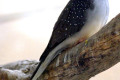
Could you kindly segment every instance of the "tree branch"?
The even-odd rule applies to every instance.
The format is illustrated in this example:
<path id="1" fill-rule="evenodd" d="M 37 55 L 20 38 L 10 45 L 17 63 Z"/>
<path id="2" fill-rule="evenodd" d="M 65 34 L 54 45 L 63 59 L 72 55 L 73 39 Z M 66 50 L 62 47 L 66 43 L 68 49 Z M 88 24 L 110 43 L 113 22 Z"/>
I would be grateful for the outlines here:
<path id="1" fill-rule="evenodd" d="M 40 78 L 43 80 L 48 80 L 46 79 L 53 80 L 88 80 L 95 75 L 111 67 L 120 61 L 120 15 L 119 15 L 109 23 L 97 33 L 91 37 L 86 41 L 82 43 L 79 44 L 71 49 L 65 51 L 61 54 L 51 63 L 43 74 Z"/>
<path id="2" fill-rule="evenodd" d="M 120 29 L 120 14 L 110 22 L 97 33 L 91 37 L 87 40 L 75 46 L 74 47 L 63 52 L 56 58 L 52 61 L 52 62 L 47 68 L 42 75 L 41 74 L 40 80 L 88 80 L 95 75 L 115 65 L 116 64 L 120 61 Z M 19 78 L 18 80 L 28 80 L 35 68 L 34 69 L 30 69 L 30 68 L 34 66 L 30 66 L 32 65 L 36 66 L 36 63 L 38 62 L 34 62 L 30 65 L 27 66 L 29 66 L 28 70 L 29 69 L 28 73 L 23 73 L 27 75 L 26 79 L 24 79 L 21 75 L 21 79 Z M 3 76 L 7 76 L 5 80 L 10 80 L 8 75 L 10 74 L 8 73 L 7 73 Z M 0 70 L 1 71 L 0 73 L 3 73 L 2 69 L 6 69 L 3 65 L 2 68 Z M 11 66 L 11 64 L 10 64 L 6 66 Z M 0 74 L 0 80 L 2 78 Z M 10 69 L 11 68 L 7 68 L 8 69 Z M 29 72 L 29 77 L 28 75 Z M 16 79 L 11 79 L 14 80 Z M 18 76 L 20 76 L 19 74 Z M 4 71 L 5 73 L 5 70 Z M 14 75 L 13 76 L 14 78 Z"/>

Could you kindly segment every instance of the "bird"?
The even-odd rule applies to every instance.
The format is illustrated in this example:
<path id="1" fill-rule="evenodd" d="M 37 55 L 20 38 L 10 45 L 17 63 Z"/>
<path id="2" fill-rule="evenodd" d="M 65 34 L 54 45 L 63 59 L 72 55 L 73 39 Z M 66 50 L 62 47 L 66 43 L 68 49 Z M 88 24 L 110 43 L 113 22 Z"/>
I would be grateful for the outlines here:
<path id="1" fill-rule="evenodd" d="M 38 76 L 39 78 L 41 75 L 49 64 L 50 64 L 52 60 L 56 58 L 57 56 L 61 54 L 61 52 L 67 49 L 72 47 L 73 46 L 78 44 L 79 43 L 84 41 L 99 31 L 106 23 L 108 19 L 109 13 L 109 4 L 108 0 L 69 0 L 68 4 L 65 7 L 58 18 L 57 22 L 55 23 L 51 37 L 47 46 L 40 58 L 39 61 L 39 63 L 31 78 L 31 80 L 38 80 Z"/>

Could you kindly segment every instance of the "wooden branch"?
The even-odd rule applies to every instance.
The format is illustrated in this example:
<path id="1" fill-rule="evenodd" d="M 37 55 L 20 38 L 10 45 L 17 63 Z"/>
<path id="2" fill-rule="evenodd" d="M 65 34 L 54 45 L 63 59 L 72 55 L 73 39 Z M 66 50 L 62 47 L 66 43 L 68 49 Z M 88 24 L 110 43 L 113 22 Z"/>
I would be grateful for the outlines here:
<path id="1" fill-rule="evenodd" d="M 0 66 L 0 80 L 29 80 L 32 74 L 36 68 L 38 64 L 38 61 L 32 60 L 22 60 L 24 61 L 19 61 L 7 64 L 7 65 Z"/>
<path id="2" fill-rule="evenodd" d="M 97 33 L 84 42 L 81 43 L 74 47 L 63 52 L 56 58 L 51 63 L 40 77 L 40 80 L 88 80 L 95 75 L 107 69 L 108 69 L 116 64 L 120 61 L 120 14 L 110 22 L 103 28 Z M 38 62 L 32 61 L 26 61 L 26 63 L 23 61 L 20 62 L 22 63 L 18 62 L 15 64 L 14 63 L 1 66 L 0 71 L 0 80 L 29 80 L 32 74 L 36 67 Z M 18 66 L 20 67 L 15 67 L 17 66 L 17 64 L 22 64 Z"/>
<path id="3" fill-rule="evenodd" d="M 109 23 L 97 33 L 93 36 L 84 42 L 79 44 L 71 49 L 65 51 L 61 54 L 51 63 L 43 74 L 40 78 L 40 80 L 88 80 L 95 75 L 111 67 L 120 61 L 120 13 L 118 16 Z"/>

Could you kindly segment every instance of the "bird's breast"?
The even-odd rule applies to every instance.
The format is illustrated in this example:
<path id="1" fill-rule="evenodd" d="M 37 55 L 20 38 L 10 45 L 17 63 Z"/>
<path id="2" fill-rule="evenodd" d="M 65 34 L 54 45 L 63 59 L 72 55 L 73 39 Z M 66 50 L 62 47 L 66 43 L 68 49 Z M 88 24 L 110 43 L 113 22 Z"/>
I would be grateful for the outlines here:
<path id="1" fill-rule="evenodd" d="M 80 37 L 82 34 L 82 36 L 86 36 L 89 37 L 96 33 L 97 32 L 106 24 L 108 17 L 109 13 L 109 9 L 108 0 L 95 0 L 93 1 L 94 7 L 94 9 L 88 9 L 87 14 L 87 19 L 86 23 L 79 33 Z"/>

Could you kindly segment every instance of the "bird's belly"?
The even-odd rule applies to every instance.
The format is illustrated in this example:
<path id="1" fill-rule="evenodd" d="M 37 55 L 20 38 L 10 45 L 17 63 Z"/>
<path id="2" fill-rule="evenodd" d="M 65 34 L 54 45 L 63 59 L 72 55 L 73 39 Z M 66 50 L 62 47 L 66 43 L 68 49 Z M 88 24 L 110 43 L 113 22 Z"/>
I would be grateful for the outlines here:
<path id="1" fill-rule="evenodd" d="M 109 13 L 109 9 L 108 0 L 94 0 L 94 6 L 95 6 L 93 10 L 88 10 L 87 15 L 87 19 L 86 23 L 79 33 L 76 35 L 82 36 L 86 36 L 87 38 L 91 36 L 97 32 L 106 24 L 108 17 Z"/>
<path id="2" fill-rule="evenodd" d="M 77 41 L 89 38 L 90 37 L 100 30 L 106 23 L 108 18 L 109 13 L 109 9 L 108 0 L 94 0 L 94 6 L 95 6 L 93 10 L 88 10 L 87 15 L 87 19 L 86 23 L 80 31 L 71 37 L 68 41 L 70 41 L 72 43 L 76 43 L 76 41 Z"/>

